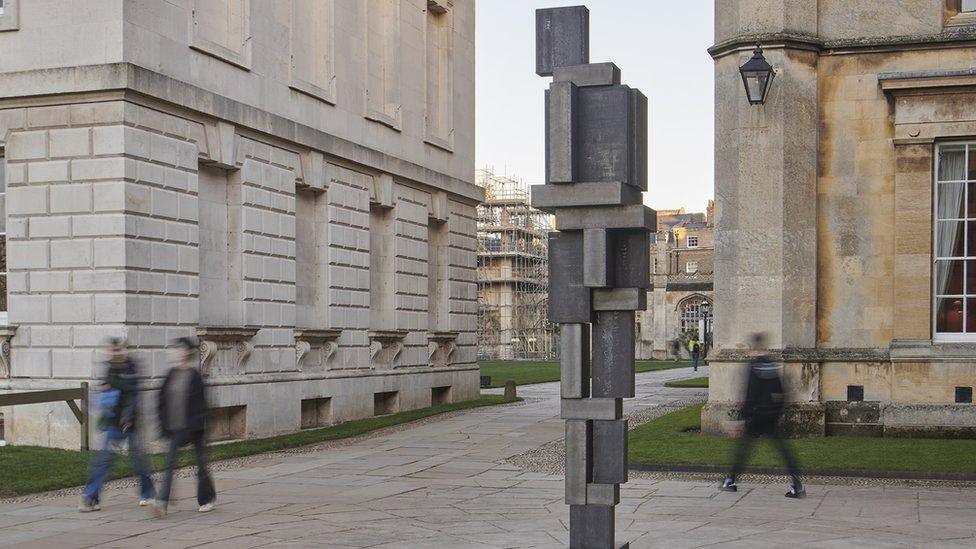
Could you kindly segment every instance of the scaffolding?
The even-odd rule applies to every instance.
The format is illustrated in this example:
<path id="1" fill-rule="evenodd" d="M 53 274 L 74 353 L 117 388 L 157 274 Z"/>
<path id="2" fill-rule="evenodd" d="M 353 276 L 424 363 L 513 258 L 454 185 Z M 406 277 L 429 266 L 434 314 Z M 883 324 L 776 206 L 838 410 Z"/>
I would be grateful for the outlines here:
<path id="1" fill-rule="evenodd" d="M 559 357 L 555 326 L 548 321 L 548 232 L 552 230 L 552 216 L 531 207 L 527 186 L 522 182 L 495 174 L 489 169 L 478 169 L 475 182 L 486 190 L 485 202 L 478 207 L 478 359 L 553 359 Z"/>

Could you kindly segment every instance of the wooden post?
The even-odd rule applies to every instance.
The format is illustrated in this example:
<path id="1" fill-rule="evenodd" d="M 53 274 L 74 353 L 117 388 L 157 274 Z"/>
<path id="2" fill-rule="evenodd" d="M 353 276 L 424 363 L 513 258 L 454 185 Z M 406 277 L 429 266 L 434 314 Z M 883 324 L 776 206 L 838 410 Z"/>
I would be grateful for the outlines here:
<path id="1" fill-rule="evenodd" d="M 90 419 L 89 400 L 89 382 L 81 382 L 81 398 L 80 402 L 81 406 L 81 434 L 80 438 L 82 451 L 87 451 L 90 449 L 89 438 L 90 429 L 89 428 Z"/>

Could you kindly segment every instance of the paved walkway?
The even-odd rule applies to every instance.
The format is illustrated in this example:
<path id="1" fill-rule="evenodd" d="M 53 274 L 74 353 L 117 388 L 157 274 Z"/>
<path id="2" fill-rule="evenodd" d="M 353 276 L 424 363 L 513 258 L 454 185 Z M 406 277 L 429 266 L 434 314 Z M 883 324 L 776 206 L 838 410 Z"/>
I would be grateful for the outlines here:
<path id="1" fill-rule="evenodd" d="M 150 519 L 136 505 L 131 490 L 107 492 L 102 512 L 80 514 L 75 510 L 76 498 L 51 499 L 29 504 L 0 504 L 0 545 L 65 549 L 73 547 L 334 547 L 409 548 L 566 547 L 568 510 L 562 501 L 562 478 L 521 471 L 504 459 L 560 438 L 564 429 L 558 415 L 556 383 L 522 388 L 525 403 L 480 409 L 328 451 L 293 455 L 274 455 L 216 474 L 219 496 L 217 511 L 205 514 L 196 513 L 192 480 L 179 481 L 170 516 L 163 520 Z M 787 547 L 976 547 L 976 497 L 959 489 L 810 486 L 808 499 L 797 501 L 783 499 L 784 486 L 757 486 L 735 494 L 717 492 L 714 483 L 633 478 L 623 489 L 617 524 L 621 541 L 630 540 L 633 547 Z M 628 409 L 665 404 L 686 393 L 660 386 L 665 380 L 698 376 L 687 369 L 640 374 L 637 399 L 628 402 Z"/>

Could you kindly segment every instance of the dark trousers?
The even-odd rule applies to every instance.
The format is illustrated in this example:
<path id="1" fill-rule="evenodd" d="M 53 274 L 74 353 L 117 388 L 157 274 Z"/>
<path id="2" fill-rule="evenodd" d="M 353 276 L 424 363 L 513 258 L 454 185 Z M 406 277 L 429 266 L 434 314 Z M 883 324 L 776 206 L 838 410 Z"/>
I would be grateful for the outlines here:
<path id="1" fill-rule="evenodd" d="M 769 438 L 783 458 L 794 486 L 800 486 L 801 482 L 798 464 L 788 444 L 777 427 L 778 417 L 761 417 L 747 421 L 746 433 L 739 440 L 736 446 L 733 464 L 729 477 L 734 482 L 738 474 L 742 472 L 750 454 L 758 438 L 765 436 Z"/>
<path id="2" fill-rule="evenodd" d="M 699 357 L 700 355 L 698 351 L 691 351 L 691 356 L 693 368 L 694 371 L 697 371 L 698 367 Z"/>
<path id="3" fill-rule="evenodd" d="M 194 432 L 184 431 L 171 435 L 162 484 L 158 496 L 158 500 L 164 503 L 169 501 L 171 492 L 174 469 L 179 450 L 185 445 L 192 444 L 195 452 L 197 472 L 197 501 L 200 506 L 212 502 L 215 498 L 215 490 L 213 482 L 208 470 L 204 432 L 203 430 Z"/>

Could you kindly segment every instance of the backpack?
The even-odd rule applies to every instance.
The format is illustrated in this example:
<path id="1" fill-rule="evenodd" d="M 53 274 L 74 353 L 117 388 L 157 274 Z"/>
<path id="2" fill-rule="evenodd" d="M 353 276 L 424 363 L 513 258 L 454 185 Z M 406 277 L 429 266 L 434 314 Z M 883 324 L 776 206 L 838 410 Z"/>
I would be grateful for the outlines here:
<path id="1" fill-rule="evenodd" d="M 121 390 L 114 388 L 110 388 L 99 392 L 95 394 L 94 402 L 100 425 L 107 426 L 117 420 L 118 410 L 121 397 Z"/>

